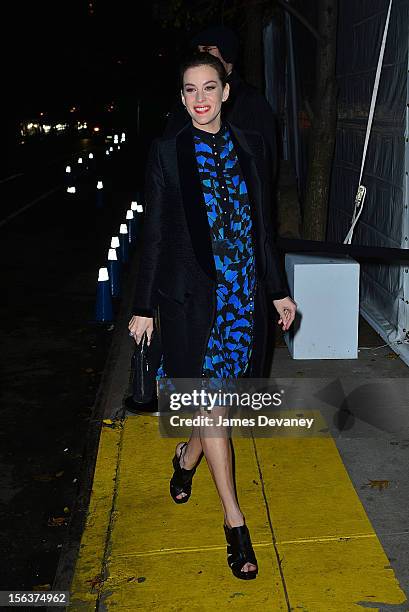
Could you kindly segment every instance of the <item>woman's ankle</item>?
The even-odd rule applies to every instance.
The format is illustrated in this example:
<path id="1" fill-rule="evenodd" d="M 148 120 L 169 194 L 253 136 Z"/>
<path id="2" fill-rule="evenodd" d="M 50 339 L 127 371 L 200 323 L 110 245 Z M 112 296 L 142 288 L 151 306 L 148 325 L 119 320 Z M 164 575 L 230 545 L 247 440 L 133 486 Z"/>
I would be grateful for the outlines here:
<path id="1" fill-rule="evenodd" d="M 225 524 L 230 528 L 244 525 L 245 521 L 245 518 L 241 511 L 233 513 L 229 513 L 225 515 Z"/>
<path id="2" fill-rule="evenodd" d="M 192 460 L 189 453 L 189 444 L 187 444 L 182 450 L 181 454 L 180 465 L 183 468 L 189 470 L 193 469 L 197 462 L 194 458 L 192 462 Z"/>

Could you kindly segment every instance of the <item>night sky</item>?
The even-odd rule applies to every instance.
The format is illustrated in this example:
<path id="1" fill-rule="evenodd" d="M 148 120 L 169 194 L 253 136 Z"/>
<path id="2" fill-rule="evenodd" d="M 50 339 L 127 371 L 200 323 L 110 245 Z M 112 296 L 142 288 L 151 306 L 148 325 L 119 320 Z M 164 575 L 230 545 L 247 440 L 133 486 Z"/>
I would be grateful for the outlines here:
<path id="1" fill-rule="evenodd" d="M 95 108 L 113 98 L 131 98 L 139 95 L 150 96 L 164 106 L 173 98 L 179 41 L 183 44 L 183 35 L 166 32 L 158 22 L 153 20 L 152 2 L 138 2 L 136 6 L 123 0 L 112 3 L 102 3 L 97 0 L 90 7 L 86 0 L 70 2 L 51 2 L 47 0 L 40 3 L 29 3 L 23 8 L 19 6 L 14 7 L 11 21 L 13 36 L 6 52 L 10 60 L 8 64 L 14 84 L 10 89 L 9 100 L 17 113 L 29 115 L 44 110 L 58 112 L 71 105 L 80 104 Z"/>

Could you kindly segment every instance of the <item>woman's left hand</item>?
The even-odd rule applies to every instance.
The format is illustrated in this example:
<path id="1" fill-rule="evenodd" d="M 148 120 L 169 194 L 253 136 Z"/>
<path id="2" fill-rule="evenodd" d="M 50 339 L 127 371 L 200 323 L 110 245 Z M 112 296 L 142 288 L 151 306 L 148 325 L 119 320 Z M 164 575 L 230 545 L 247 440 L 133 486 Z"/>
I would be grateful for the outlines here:
<path id="1" fill-rule="evenodd" d="M 295 302 L 289 297 L 272 301 L 280 317 L 278 324 L 282 326 L 282 331 L 287 331 L 293 322 L 294 321 L 297 307 Z"/>

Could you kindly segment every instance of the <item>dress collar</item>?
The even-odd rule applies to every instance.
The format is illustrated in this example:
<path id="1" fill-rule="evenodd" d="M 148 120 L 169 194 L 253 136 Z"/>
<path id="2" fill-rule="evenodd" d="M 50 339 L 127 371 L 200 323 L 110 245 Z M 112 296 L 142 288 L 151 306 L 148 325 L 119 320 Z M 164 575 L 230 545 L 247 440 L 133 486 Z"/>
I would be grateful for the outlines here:
<path id="1" fill-rule="evenodd" d="M 199 137 L 201 141 L 208 143 L 218 142 L 222 142 L 224 136 L 227 130 L 227 124 L 223 121 L 218 132 L 214 134 L 197 128 L 192 124 L 191 127 L 193 134 L 194 135 Z"/>

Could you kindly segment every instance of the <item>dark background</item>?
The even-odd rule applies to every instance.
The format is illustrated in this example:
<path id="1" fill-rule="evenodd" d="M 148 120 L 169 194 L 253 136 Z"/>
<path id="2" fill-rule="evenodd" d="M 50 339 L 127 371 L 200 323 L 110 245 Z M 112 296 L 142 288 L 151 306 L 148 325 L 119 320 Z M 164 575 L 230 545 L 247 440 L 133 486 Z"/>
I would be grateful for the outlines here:
<path id="1" fill-rule="evenodd" d="M 46 0 L 39 3 L 18 4 L 9 10 L 9 43 L 3 43 L 3 61 L 8 83 L 4 97 L 8 111 L 3 117 L 3 127 L 11 144 L 20 119 L 38 118 L 41 111 L 51 119 L 65 118 L 71 106 L 77 106 L 79 114 L 101 116 L 109 103 L 114 103 L 114 112 L 121 115 L 121 124 L 127 123 L 130 129 L 135 126 L 136 106 L 139 98 L 145 111 L 149 107 L 149 114 L 144 117 L 144 127 L 159 130 L 157 118 L 167 112 L 176 91 L 177 62 L 185 43 L 185 34 L 181 31 L 173 32 L 163 27 L 154 17 L 158 15 L 152 2 L 129 3 L 122 0 L 114 3 L 103 3 L 96 1 L 53 2 Z"/>

